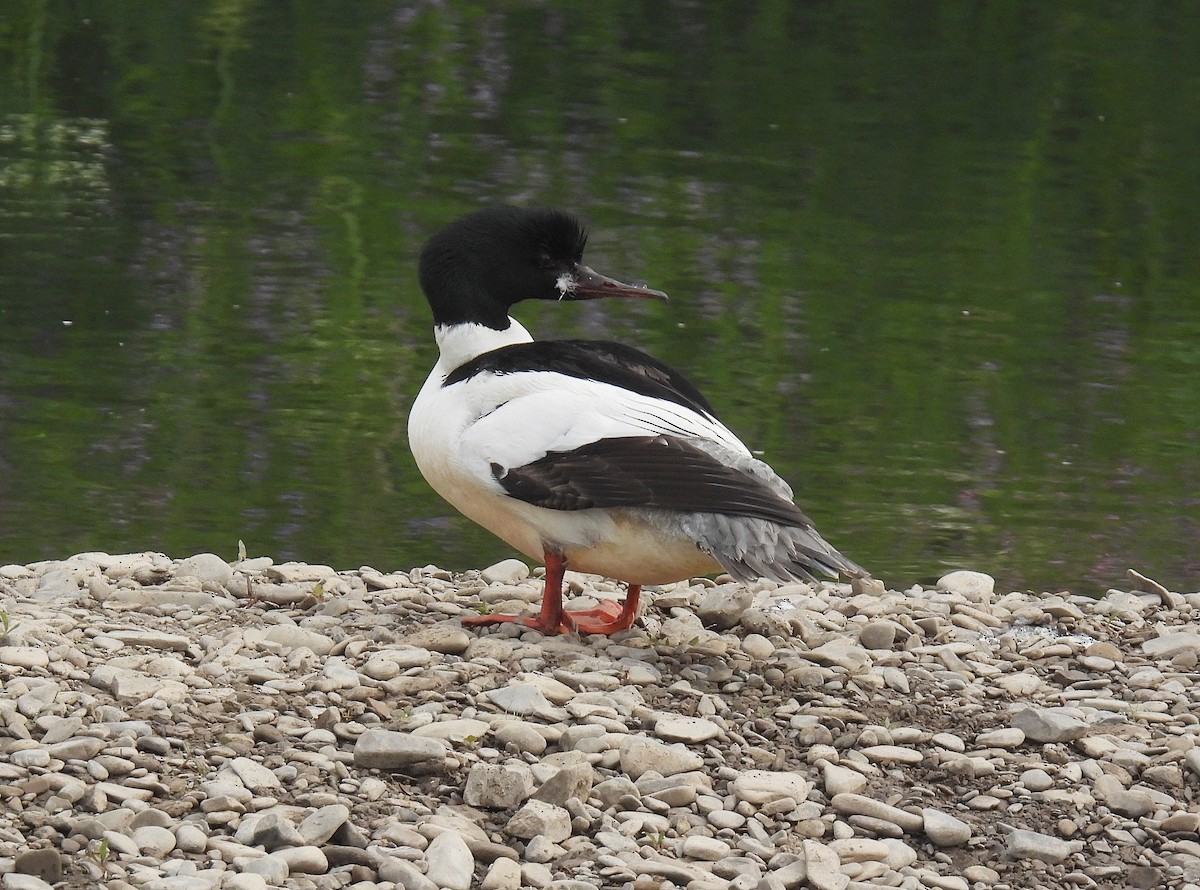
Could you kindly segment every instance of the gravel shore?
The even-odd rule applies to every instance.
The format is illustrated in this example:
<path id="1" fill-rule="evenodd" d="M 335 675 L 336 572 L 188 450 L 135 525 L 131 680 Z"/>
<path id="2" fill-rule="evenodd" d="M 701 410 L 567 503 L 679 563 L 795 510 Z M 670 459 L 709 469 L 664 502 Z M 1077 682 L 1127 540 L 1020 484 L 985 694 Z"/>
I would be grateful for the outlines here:
<path id="1" fill-rule="evenodd" d="M 481 609 L 511 610 L 538 602 L 541 582 L 515 559 L 460 576 L 434 567 L 390 573 L 253 559 L 88 553 L 57 561 L 0 567 L 0 799 L 0 873 L 4 890 L 47 890 L 48 885 L 158 890 L 305 888 L 497 890 L 688 887 L 692 890 L 1106 888 L 1200 889 L 1200 622 L 1200 593 L 1178 594 L 1134 572 L 1099 601 L 1065 594 L 998 593 L 988 575 L 956 571 L 932 589 L 885 590 L 884 585 L 728 584 L 702 580 L 649 590 L 639 626 L 612 638 L 546 637 L 510 626 L 467 633 L 457 619 Z M 567 574 L 578 601 L 621 594 L 610 581 Z"/>

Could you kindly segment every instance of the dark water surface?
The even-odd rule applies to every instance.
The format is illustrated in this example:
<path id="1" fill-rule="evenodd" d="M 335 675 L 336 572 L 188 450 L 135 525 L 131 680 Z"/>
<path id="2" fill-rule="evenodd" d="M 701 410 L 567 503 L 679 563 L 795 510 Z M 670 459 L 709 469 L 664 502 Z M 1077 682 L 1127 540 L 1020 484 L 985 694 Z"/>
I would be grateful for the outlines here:
<path id="1" fill-rule="evenodd" d="M 833 543 L 895 586 L 928 580 L 955 566 L 991 571 L 1006 588 L 1103 590 L 1132 565 L 1179 590 L 1200 589 L 1200 17 L 1186 4 L 443 3 L 11 2 L 0 17 L 0 342 L 0 565 L 93 550 L 237 551 L 351 567 L 483 566 L 510 551 L 437 500 L 417 473 L 404 438 L 407 409 L 434 359 L 427 309 L 416 285 L 415 257 L 425 238 L 452 218 L 490 201 L 566 205 L 591 223 L 590 264 L 670 292 L 668 305 L 518 306 L 517 315 L 538 336 L 596 336 L 630 341 L 679 367 L 705 391 L 731 427 L 796 486 L 799 501 Z"/>

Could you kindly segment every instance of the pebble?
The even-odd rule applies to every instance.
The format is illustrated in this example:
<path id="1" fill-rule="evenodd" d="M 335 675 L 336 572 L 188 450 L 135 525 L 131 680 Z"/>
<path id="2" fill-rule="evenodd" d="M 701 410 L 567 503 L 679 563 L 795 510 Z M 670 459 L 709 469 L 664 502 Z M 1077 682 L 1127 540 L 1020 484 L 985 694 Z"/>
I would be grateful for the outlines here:
<path id="1" fill-rule="evenodd" d="M 644 624 L 614 638 L 466 631 L 456 617 L 477 602 L 537 599 L 540 587 L 523 562 L 510 559 L 460 577 L 434 567 L 389 573 L 200 555 L 186 560 L 139 554 L 91 554 L 0 569 L 5 610 L 16 625 L 0 647 L 0 764 L 0 881 L 16 890 L 99 881 L 103 870 L 85 851 L 106 842 L 109 890 L 342 890 L 418 890 L 688 886 L 696 890 L 860 890 L 881 886 L 944 890 L 1002 887 L 1200 886 L 1200 823 L 1192 793 L 1200 772 L 1200 686 L 1194 618 L 1200 595 L 1116 590 L 1103 599 L 999 592 L 983 573 L 950 573 L 933 589 L 827 584 L 680 584 L 646 590 Z M 624 595 L 614 582 L 571 574 L 572 592 L 608 598 Z"/>

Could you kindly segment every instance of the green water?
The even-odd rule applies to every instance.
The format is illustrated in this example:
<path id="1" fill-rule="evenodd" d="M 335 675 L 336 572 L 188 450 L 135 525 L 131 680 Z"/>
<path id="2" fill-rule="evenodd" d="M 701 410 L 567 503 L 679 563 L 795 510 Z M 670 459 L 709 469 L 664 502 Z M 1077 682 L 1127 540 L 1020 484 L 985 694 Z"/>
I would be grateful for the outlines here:
<path id="1" fill-rule="evenodd" d="M 679 367 L 706 392 L 726 422 L 794 484 L 800 503 L 834 544 L 895 586 L 930 580 L 953 566 L 991 571 L 1004 587 L 1103 591 L 1133 566 L 1179 590 L 1200 589 L 1200 8 L 1184 5 L 1065 3 L 276 3 L 241 0 L 147 3 L 8 0 L 0 10 L 0 565 L 97 549 L 235 553 L 240 538 L 251 552 L 346 567 L 481 566 L 511 553 L 437 500 L 417 473 L 404 439 L 407 409 L 434 359 L 427 309 L 416 285 L 415 258 L 426 236 L 454 217 L 490 201 L 566 205 L 592 226 L 588 259 L 598 270 L 668 291 L 668 305 L 520 305 L 516 312 L 536 336 L 594 336 L 630 341 Z"/>

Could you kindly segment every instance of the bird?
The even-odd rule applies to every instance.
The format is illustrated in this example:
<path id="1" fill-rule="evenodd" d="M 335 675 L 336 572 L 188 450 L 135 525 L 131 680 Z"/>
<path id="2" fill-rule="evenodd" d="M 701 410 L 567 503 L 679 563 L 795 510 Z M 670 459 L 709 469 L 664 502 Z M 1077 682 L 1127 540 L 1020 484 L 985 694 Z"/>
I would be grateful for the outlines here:
<path id="1" fill-rule="evenodd" d="M 708 400 L 681 373 L 648 354 L 621 342 L 577 339 L 537 340 L 509 312 L 521 300 L 576 301 L 604 298 L 666 300 L 666 293 L 603 276 L 582 261 L 589 233 L 577 216 L 559 208 L 498 204 L 458 218 L 429 238 L 418 258 L 419 283 L 432 311 L 438 358 L 410 408 L 409 445 L 422 477 L 445 501 L 545 569 L 542 603 L 536 615 L 483 614 L 463 620 L 469 627 L 510 622 L 548 634 L 611 634 L 630 628 L 637 619 L 641 588 L 724 571 L 737 580 L 815 581 L 818 575 L 869 578 L 869 574 L 826 542 L 795 503 L 791 487 L 720 421 Z M 562 582 L 567 569 L 620 580 L 628 586 L 623 603 L 602 599 L 596 608 L 567 611 L 563 606 Z"/>

